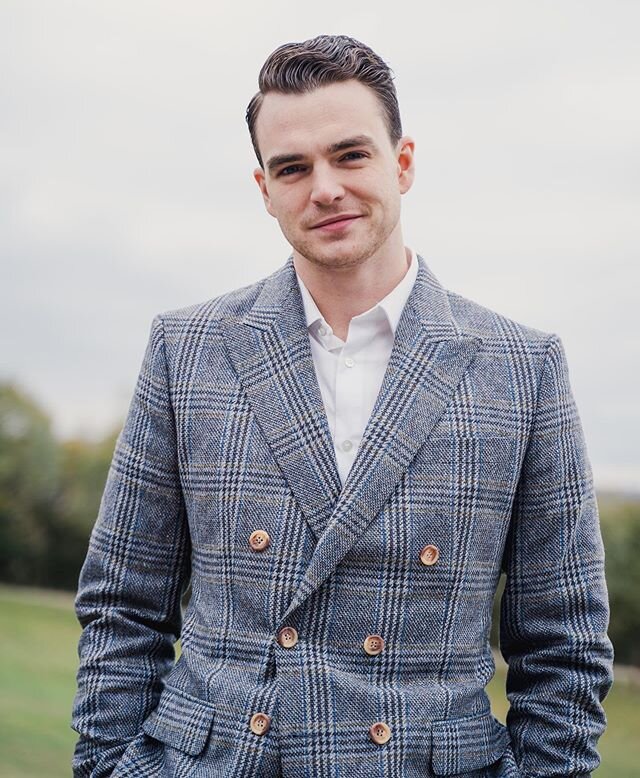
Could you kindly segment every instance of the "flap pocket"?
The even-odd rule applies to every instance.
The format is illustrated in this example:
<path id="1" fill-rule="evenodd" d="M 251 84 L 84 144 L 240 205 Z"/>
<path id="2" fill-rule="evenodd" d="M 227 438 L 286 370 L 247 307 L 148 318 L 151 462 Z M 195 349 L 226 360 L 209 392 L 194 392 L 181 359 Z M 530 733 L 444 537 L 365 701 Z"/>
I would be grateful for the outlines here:
<path id="1" fill-rule="evenodd" d="M 142 725 L 142 729 L 145 733 L 162 742 L 191 755 L 197 755 L 203 750 L 210 732 L 214 716 L 214 708 L 208 703 L 193 697 L 175 688 L 166 686 L 161 694 L 158 706 L 147 718 Z"/>
<path id="2" fill-rule="evenodd" d="M 494 717 L 490 711 L 482 714 L 469 717 L 436 721 L 432 723 L 432 766 L 434 774 L 450 776 L 482 768 L 496 762 L 504 753 L 509 742 L 508 729 Z"/>

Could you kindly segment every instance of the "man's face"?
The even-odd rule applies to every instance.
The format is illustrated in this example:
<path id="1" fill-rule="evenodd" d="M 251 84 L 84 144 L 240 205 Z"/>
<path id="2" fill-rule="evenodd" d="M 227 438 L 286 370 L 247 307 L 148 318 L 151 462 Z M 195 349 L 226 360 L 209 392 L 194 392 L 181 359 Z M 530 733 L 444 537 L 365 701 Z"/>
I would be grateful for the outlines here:
<path id="1" fill-rule="evenodd" d="M 401 195 L 409 189 L 413 181 L 413 141 L 405 136 L 394 147 L 390 138 L 380 102 L 371 89 L 354 79 L 324 86 L 304 94 L 269 93 L 265 96 L 257 118 L 256 135 L 264 166 L 254 171 L 254 176 L 261 190 L 268 212 L 277 219 L 284 235 L 295 251 L 313 263 L 327 267 L 345 267 L 360 264 L 376 253 L 382 257 L 386 248 L 392 245 L 393 235 L 399 228 Z M 333 219 L 333 223 L 320 225 Z"/>

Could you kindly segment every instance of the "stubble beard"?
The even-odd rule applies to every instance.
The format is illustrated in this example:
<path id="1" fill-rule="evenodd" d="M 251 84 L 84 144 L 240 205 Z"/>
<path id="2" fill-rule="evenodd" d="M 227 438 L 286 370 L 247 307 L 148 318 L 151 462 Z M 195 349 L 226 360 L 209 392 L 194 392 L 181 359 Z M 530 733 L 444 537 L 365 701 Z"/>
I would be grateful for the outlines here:
<path id="1" fill-rule="evenodd" d="M 318 250 L 316 241 L 305 240 L 303 236 L 299 239 L 294 236 L 294 240 L 289 236 L 285 236 L 294 249 L 312 264 L 324 269 L 352 268 L 362 264 L 380 249 L 390 236 L 397 224 L 397 220 L 385 229 L 380 224 L 374 234 L 369 233 L 366 240 L 344 245 L 346 241 L 338 239 L 334 241 L 336 248 L 334 253 L 331 249 L 332 241 L 328 239 L 322 250 Z"/>

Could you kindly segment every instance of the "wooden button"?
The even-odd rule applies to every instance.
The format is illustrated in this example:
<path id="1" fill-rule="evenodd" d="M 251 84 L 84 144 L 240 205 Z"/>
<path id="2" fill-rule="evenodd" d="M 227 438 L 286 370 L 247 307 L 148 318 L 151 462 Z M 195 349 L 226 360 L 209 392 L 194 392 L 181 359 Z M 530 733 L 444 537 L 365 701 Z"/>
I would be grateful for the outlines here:
<path id="1" fill-rule="evenodd" d="M 256 551 L 261 551 L 267 548 L 270 543 L 270 536 L 265 530 L 254 530 L 249 537 L 249 544 L 252 549 Z"/>
<path id="2" fill-rule="evenodd" d="M 439 557 L 439 549 L 434 545 L 427 545 L 420 551 L 420 561 L 425 565 L 429 566 L 434 565 L 438 561 Z"/>
<path id="3" fill-rule="evenodd" d="M 270 726 L 271 719 L 269 715 L 260 712 L 254 714 L 251 718 L 250 723 L 250 727 L 253 732 L 258 735 L 262 735 L 266 733 Z"/>
<path id="4" fill-rule="evenodd" d="M 371 726 L 369 730 L 369 734 L 372 741 L 379 744 L 384 744 L 391 738 L 391 731 L 387 724 L 383 722 L 377 722 Z"/>
<path id="5" fill-rule="evenodd" d="M 279 631 L 278 636 L 278 641 L 280 645 L 286 648 L 290 648 L 295 646 L 298 641 L 298 634 L 295 628 L 291 627 L 284 627 Z"/>
<path id="6" fill-rule="evenodd" d="M 373 634 L 367 636 L 364 641 L 363 646 L 366 653 L 370 655 L 377 655 L 381 653 L 384 648 L 385 643 L 383 638 L 379 635 Z"/>

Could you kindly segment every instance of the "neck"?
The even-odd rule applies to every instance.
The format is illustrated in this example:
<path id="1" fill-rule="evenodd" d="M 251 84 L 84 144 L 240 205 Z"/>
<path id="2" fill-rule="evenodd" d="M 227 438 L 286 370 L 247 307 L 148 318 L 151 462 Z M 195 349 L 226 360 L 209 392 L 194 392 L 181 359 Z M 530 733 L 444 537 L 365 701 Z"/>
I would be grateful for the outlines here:
<path id="1" fill-rule="evenodd" d="M 346 340 L 350 319 L 368 310 L 385 297 L 398 285 L 408 270 L 411 259 L 411 253 L 403 244 L 401 233 L 398 231 L 398 238 L 391 250 L 375 254 L 355 266 L 346 268 L 334 268 L 311 262 L 295 251 L 293 257 L 295 269 L 313 298 L 323 316 L 338 338 Z"/>

